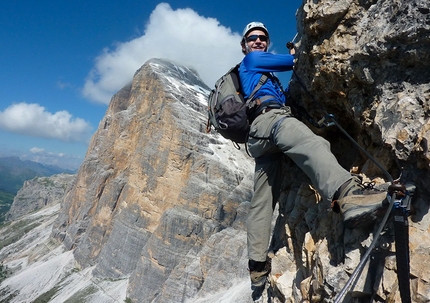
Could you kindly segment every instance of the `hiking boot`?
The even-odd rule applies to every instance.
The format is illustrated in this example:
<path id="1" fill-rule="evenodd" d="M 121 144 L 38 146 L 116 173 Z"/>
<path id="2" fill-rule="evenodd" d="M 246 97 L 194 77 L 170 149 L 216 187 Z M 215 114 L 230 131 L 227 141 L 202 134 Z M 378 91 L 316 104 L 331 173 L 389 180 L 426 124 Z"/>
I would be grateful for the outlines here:
<path id="1" fill-rule="evenodd" d="M 253 302 L 256 303 L 267 303 L 272 301 L 269 301 L 268 285 L 264 285 L 257 288 L 253 288 L 252 297 Z"/>
<path id="2" fill-rule="evenodd" d="M 268 260 L 264 262 L 260 262 L 252 260 L 249 260 L 249 263 L 248 263 L 251 281 L 251 288 L 257 288 L 264 287 L 267 277 L 271 270 L 271 263 L 269 258 Z"/>
<path id="3" fill-rule="evenodd" d="M 374 221 L 379 216 L 386 213 L 382 210 L 386 209 L 389 204 L 387 198 L 387 193 L 373 188 L 372 184 L 364 185 L 358 177 L 353 177 L 352 179 L 341 186 L 335 196 L 337 198 L 333 200 L 333 208 L 336 212 L 336 208 L 343 216 L 343 221 L 345 226 L 351 228 L 358 226 L 364 226 Z"/>

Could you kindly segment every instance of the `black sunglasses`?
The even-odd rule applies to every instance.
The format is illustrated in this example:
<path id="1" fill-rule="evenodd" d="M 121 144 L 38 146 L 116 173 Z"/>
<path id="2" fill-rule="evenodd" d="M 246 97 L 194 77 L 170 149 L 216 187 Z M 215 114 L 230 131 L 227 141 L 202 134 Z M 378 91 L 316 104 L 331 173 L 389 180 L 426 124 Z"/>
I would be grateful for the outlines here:
<path id="1" fill-rule="evenodd" d="M 245 39 L 247 40 L 245 41 L 249 42 L 253 42 L 257 40 L 258 39 L 260 39 L 261 42 L 266 42 L 268 39 L 268 37 L 264 35 L 251 35 Z"/>

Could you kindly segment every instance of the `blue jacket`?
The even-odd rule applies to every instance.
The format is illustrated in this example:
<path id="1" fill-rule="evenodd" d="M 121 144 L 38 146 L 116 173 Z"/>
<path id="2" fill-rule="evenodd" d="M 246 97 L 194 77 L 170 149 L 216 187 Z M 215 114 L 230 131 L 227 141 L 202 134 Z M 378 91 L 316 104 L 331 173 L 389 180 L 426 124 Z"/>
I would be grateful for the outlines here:
<path id="1" fill-rule="evenodd" d="M 294 63 L 294 56 L 287 54 L 274 54 L 266 52 L 251 52 L 245 56 L 240 65 L 239 70 L 239 74 L 244 97 L 248 98 L 259 81 L 262 73 L 267 73 L 288 71 L 292 70 Z M 258 91 L 255 95 L 254 99 L 266 96 L 271 96 L 275 97 L 264 102 L 275 101 L 281 106 L 285 105 L 285 96 L 280 85 L 277 80 L 269 78 L 263 86 Z"/>

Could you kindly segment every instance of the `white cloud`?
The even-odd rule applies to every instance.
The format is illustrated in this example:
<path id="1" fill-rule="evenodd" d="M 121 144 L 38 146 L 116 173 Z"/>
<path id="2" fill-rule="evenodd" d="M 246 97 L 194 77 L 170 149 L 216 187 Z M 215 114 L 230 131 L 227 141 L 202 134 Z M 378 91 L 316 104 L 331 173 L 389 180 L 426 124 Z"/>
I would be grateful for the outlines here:
<path id="1" fill-rule="evenodd" d="M 12 132 L 29 136 L 53 139 L 58 139 L 65 142 L 87 142 L 91 134 L 92 128 L 88 122 L 80 118 L 73 118 L 69 112 L 65 111 L 60 111 L 53 113 L 46 111 L 44 107 L 38 104 L 18 103 L 10 106 L 3 111 L 0 111 L 0 128 Z"/>
<path id="2" fill-rule="evenodd" d="M 34 147 L 30 149 L 30 152 L 34 154 L 41 153 L 43 153 L 45 150 L 42 148 Z"/>
<path id="3" fill-rule="evenodd" d="M 240 61 L 243 57 L 240 46 L 240 35 L 221 25 L 216 19 L 202 17 L 191 9 L 182 9 L 174 10 L 166 3 L 161 3 L 153 10 L 143 35 L 130 41 L 117 44 L 114 49 L 105 49 L 101 55 L 96 58 L 95 65 L 88 75 L 82 93 L 88 98 L 98 102 L 108 104 L 113 94 L 130 82 L 136 70 L 151 58 L 166 58 L 195 69 L 206 84 L 212 87 L 216 80 L 232 66 Z"/>
<path id="4" fill-rule="evenodd" d="M 71 84 L 60 80 L 58 81 L 57 82 L 57 87 L 59 87 L 61 89 L 71 88 L 74 86 Z"/>

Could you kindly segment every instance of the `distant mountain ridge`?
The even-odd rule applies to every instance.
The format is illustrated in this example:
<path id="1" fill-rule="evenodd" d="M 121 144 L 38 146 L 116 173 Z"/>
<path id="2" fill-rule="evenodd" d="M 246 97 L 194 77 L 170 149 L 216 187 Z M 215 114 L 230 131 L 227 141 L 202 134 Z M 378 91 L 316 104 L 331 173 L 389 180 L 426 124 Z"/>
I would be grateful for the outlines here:
<path id="1" fill-rule="evenodd" d="M 9 157 L 4 157 L 0 158 L 0 223 L 4 221 L 4 216 L 9 210 L 15 196 L 22 187 L 25 181 L 30 180 L 36 177 L 46 177 L 62 173 L 73 174 L 77 172 L 55 166 L 42 164 L 40 163 L 28 160 L 23 161 L 18 157 L 13 156 Z"/>
<path id="2" fill-rule="evenodd" d="M 6 157 L 0 158 L 0 191 L 4 191 L 9 193 L 16 194 L 18 190 L 22 187 L 24 181 L 32 179 L 38 176 L 50 176 L 56 174 L 65 173 L 74 174 L 75 172 L 71 170 L 65 169 L 55 166 L 42 164 L 40 163 L 28 160 L 23 161 L 18 157 L 12 156 L 10 157 Z"/>

